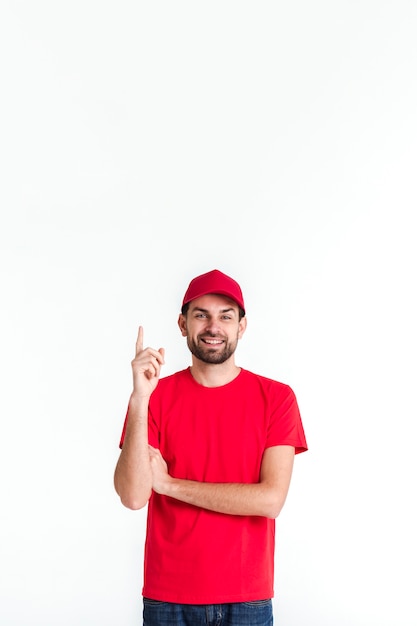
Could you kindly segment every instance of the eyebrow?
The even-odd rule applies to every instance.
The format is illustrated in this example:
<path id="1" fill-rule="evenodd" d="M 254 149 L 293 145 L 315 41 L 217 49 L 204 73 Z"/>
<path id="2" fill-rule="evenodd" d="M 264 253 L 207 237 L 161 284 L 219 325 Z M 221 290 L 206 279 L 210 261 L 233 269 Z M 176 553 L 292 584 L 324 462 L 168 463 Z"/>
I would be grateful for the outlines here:
<path id="1" fill-rule="evenodd" d="M 229 308 L 222 309 L 221 308 L 220 313 L 232 312 L 236 312 L 235 308 L 233 307 L 229 307 Z M 195 307 L 191 310 L 194 311 L 198 311 L 206 313 L 207 313 L 211 312 L 207 309 L 206 309 L 199 307 Z"/>

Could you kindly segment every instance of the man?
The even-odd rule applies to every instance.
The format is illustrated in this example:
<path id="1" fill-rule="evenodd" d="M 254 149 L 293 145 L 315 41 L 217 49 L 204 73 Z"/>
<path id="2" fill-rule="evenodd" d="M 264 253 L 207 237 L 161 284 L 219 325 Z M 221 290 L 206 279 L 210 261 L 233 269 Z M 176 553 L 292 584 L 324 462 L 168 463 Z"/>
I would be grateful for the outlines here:
<path id="1" fill-rule="evenodd" d="M 133 387 L 120 445 L 122 449 L 115 473 L 115 487 L 124 505 L 137 510 L 149 502 L 144 573 L 144 625 L 174 624 L 194 626 L 199 624 L 268 626 L 272 624 L 275 519 L 283 507 L 289 487 L 295 453 L 308 450 L 295 396 L 289 386 L 249 372 L 235 364 L 235 350 L 246 329 L 245 305 L 240 287 L 235 280 L 216 269 L 192 279 L 185 294 L 178 324 L 192 355 L 192 367 L 160 379 L 161 368 L 164 363 L 164 349 L 143 348 L 143 329 L 139 328 L 135 357 L 132 362 Z"/>

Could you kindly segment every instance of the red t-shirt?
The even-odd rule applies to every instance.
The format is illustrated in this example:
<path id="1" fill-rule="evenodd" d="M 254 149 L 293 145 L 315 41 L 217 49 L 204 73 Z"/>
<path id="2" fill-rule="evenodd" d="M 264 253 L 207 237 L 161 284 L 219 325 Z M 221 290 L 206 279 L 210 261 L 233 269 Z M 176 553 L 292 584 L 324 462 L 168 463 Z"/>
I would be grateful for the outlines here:
<path id="1" fill-rule="evenodd" d="M 242 369 L 239 375 L 227 385 L 213 388 L 202 386 L 194 380 L 189 368 L 160 380 L 150 399 L 149 414 L 149 443 L 160 450 L 173 477 L 205 482 L 240 483 L 258 483 L 264 449 L 282 444 L 294 446 L 296 454 L 308 450 L 295 395 L 290 387 Z M 153 492 L 149 502 L 145 554 L 143 595 L 152 599 L 178 603 L 209 604 L 260 600 L 273 597 L 275 520 L 257 516 L 241 516 L 216 513 Z M 120 444 L 124 439 L 125 424 Z"/>

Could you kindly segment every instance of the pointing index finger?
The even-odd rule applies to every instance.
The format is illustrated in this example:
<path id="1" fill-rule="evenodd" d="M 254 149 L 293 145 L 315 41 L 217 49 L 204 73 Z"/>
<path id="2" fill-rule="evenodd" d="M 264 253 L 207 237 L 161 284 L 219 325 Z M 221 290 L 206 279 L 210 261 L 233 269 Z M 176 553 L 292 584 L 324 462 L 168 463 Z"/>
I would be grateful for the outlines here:
<path id="1" fill-rule="evenodd" d="M 136 357 L 143 349 L 143 327 L 141 326 L 139 326 L 138 335 L 136 343 Z"/>

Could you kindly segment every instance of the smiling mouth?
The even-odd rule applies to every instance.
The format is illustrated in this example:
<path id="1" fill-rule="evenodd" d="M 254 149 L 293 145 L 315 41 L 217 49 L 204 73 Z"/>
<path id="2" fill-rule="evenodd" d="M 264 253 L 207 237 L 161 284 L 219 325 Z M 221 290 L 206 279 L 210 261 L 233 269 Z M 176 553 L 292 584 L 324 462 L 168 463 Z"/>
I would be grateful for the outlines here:
<path id="1" fill-rule="evenodd" d="M 201 338 L 201 341 L 207 345 L 213 346 L 217 346 L 223 344 L 224 341 L 220 339 L 212 338 Z"/>

